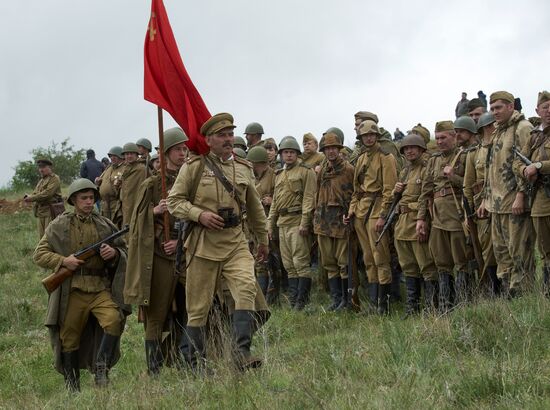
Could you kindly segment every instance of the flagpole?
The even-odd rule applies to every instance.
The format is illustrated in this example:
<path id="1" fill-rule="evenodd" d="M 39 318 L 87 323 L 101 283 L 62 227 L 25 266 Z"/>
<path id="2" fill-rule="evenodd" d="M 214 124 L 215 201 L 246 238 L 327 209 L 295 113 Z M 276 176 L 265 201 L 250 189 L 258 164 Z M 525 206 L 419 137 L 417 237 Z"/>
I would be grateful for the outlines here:
<path id="1" fill-rule="evenodd" d="M 163 126 L 163 111 L 161 107 L 157 105 L 158 119 L 159 145 L 160 177 L 161 175 L 161 199 L 167 199 L 166 176 L 166 163 L 164 149 Z M 163 214 L 163 220 L 164 242 L 167 243 L 170 239 L 170 228 L 169 215 L 166 210 Z"/>

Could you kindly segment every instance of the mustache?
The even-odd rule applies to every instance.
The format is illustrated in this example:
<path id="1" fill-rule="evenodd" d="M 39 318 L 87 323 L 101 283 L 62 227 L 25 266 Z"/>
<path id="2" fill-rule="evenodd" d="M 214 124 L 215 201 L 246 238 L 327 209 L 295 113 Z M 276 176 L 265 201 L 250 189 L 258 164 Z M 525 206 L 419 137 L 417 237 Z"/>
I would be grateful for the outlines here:
<path id="1" fill-rule="evenodd" d="M 230 142 L 225 142 L 223 145 L 223 147 L 233 147 L 233 144 Z"/>

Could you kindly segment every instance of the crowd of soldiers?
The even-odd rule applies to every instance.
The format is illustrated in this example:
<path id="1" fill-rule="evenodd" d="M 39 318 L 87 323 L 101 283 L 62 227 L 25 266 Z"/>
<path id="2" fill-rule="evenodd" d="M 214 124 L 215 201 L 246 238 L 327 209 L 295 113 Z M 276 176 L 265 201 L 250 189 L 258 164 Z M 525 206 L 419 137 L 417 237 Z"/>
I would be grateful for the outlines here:
<path id="1" fill-rule="evenodd" d="M 356 143 L 352 150 L 344 145 L 344 133 L 337 127 L 328 128 L 319 141 L 309 132 L 303 136 L 302 145 L 292 136 L 283 137 L 278 146 L 274 138 L 263 139 L 264 131 L 260 123 L 250 123 L 245 130 L 245 139 L 234 135 L 233 117 L 226 113 L 216 114 L 200 127 L 211 152 L 202 156 L 188 152 L 186 135 L 179 127 L 164 131 L 162 157 L 151 155 L 153 145 L 145 139 L 109 150 L 111 165 L 93 182 L 82 178 L 70 184 L 67 202 L 75 208 L 56 217 L 50 205 L 60 203 L 60 184 L 48 159 L 37 162 L 43 179 L 25 200 L 34 203 L 41 238 L 33 257 L 38 265 L 55 271 L 63 266 L 76 273 L 49 296 L 48 321 L 58 365 L 70 390 L 79 390 L 79 368 L 91 368 L 99 385 L 108 384 L 108 369 L 116 362 L 122 330 L 131 305 L 138 306 L 138 319 L 144 323 L 147 373 L 157 375 L 163 366 L 173 363 L 187 366 L 196 373 L 206 372 L 207 340 L 217 338 L 211 324 L 216 316 L 229 331 L 234 362 L 239 371 L 259 367 L 262 361 L 250 353 L 253 335 L 270 317 L 269 305 L 287 304 L 298 311 L 307 308 L 314 283 L 331 295 L 330 311 L 358 310 L 387 316 L 392 300 L 400 299 L 400 284 L 404 275 L 406 317 L 422 312 L 445 313 L 480 296 L 512 298 L 533 289 L 535 282 L 534 248 L 537 244 L 543 263 L 543 288 L 546 293 L 550 284 L 550 92 L 539 92 L 536 110 L 538 117 L 528 120 L 514 108 L 514 96 L 505 90 L 492 93 L 488 102 L 479 98 L 468 101 L 466 116 L 436 122 L 434 148 L 429 129 L 415 124 L 397 146 L 372 112 L 360 111 L 355 114 Z M 119 230 L 129 224 L 127 238 L 102 245 L 98 254 L 87 260 L 77 259 L 75 252 Z M 92 207 L 100 199 L 100 216 Z"/>

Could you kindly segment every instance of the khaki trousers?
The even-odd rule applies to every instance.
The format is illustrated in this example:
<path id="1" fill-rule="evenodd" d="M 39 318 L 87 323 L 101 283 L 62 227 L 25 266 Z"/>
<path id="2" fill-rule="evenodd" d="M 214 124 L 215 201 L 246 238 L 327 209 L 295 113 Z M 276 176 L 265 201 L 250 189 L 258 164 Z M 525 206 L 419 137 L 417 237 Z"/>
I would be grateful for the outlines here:
<path id="1" fill-rule="evenodd" d="M 389 236 L 387 233 L 376 246 L 375 242 L 379 235 L 375 230 L 375 226 L 377 219 L 369 219 L 365 226 L 365 218 L 355 218 L 354 222 L 354 226 L 363 254 L 364 263 L 367 270 L 368 283 L 390 284 L 392 281 L 392 277 L 390 265 L 391 260 L 389 246 Z"/>
<path id="2" fill-rule="evenodd" d="M 346 238 L 334 238 L 322 235 L 318 235 L 318 246 L 320 254 L 322 266 L 326 270 L 329 279 L 337 277 L 344 279 L 348 277 L 347 270 L 347 253 L 348 247 Z"/>
<path id="3" fill-rule="evenodd" d="M 288 278 L 297 278 L 301 277 L 308 278 L 312 277 L 310 252 L 312 244 L 312 239 L 311 235 L 304 236 L 299 234 L 299 226 L 279 226 L 279 243 L 282 261 L 284 266 L 288 273 Z"/>
<path id="4" fill-rule="evenodd" d="M 422 278 L 427 281 L 438 281 L 438 275 L 436 267 L 427 242 L 425 243 L 420 243 L 417 241 L 413 241 L 395 240 L 395 245 L 400 265 L 404 274 L 410 277 Z"/>
<path id="5" fill-rule="evenodd" d="M 80 346 L 80 340 L 81 334 L 91 314 L 95 316 L 105 333 L 115 336 L 121 336 L 121 325 L 123 317 L 118 307 L 112 299 L 111 294 L 106 290 L 99 292 L 85 292 L 75 289 L 70 292 L 67 307 L 67 311 L 63 322 L 60 328 L 60 337 L 62 345 L 62 351 L 66 352 L 78 350 Z"/>
<path id="6" fill-rule="evenodd" d="M 438 272 L 444 272 L 453 275 L 454 271 L 467 271 L 468 262 L 471 258 L 471 253 L 467 246 L 464 231 L 448 231 L 432 227 L 429 239 L 429 248 L 433 257 Z"/>
<path id="7" fill-rule="evenodd" d="M 534 229 L 536 234 L 537 242 L 542 261 L 545 267 L 550 267 L 550 216 L 543 217 L 532 217 Z"/>

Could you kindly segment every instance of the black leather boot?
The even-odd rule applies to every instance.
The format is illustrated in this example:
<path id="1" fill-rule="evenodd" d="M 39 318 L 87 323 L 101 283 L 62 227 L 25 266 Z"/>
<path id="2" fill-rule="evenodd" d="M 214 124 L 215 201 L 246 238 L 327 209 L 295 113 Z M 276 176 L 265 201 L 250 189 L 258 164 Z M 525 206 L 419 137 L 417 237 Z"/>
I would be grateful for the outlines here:
<path id="1" fill-rule="evenodd" d="M 546 297 L 550 297 L 550 267 L 546 266 L 543 266 L 543 271 L 542 269 L 543 277 L 543 281 L 542 286 L 543 284 L 543 293 Z"/>
<path id="2" fill-rule="evenodd" d="M 470 295 L 470 286 L 469 273 L 466 271 L 458 271 L 456 274 L 455 286 L 456 296 L 456 304 L 468 304 L 471 298 Z"/>
<path id="3" fill-rule="evenodd" d="M 368 299 L 370 304 L 369 309 L 368 309 L 370 313 L 377 313 L 378 305 L 378 293 L 379 287 L 378 283 L 368 283 L 367 287 L 368 293 Z"/>
<path id="4" fill-rule="evenodd" d="M 236 366 L 239 370 L 244 371 L 253 368 L 259 368 L 262 364 L 262 360 L 251 355 L 250 348 L 252 343 L 254 312 L 246 310 L 235 310 L 233 314 L 232 326 L 235 345 L 235 353 L 234 358 Z"/>
<path id="5" fill-rule="evenodd" d="M 189 344 L 186 359 L 187 362 L 193 372 L 197 373 L 205 369 L 206 361 L 206 343 L 205 345 L 206 334 L 205 327 L 199 327 L 187 326 L 186 329 Z"/>
<path id="6" fill-rule="evenodd" d="M 106 387 L 109 383 L 108 374 L 114 360 L 114 356 L 120 340 L 120 336 L 115 336 L 108 334 L 104 334 L 101 342 L 97 356 L 95 374 L 95 384 L 99 387 Z"/>
<path id="7" fill-rule="evenodd" d="M 424 281 L 424 299 L 425 303 L 424 310 L 434 312 L 438 307 L 439 281 Z"/>
<path id="8" fill-rule="evenodd" d="M 155 376 L 159 374 L 160 370 L 163 365 L 163 360 L 162 353 L 159 341 L 155 340 L 145 340 L 145 349 L 148 372 L 149 376 Z"/>
<path id="9" fill-rule="evenodd" d="M 268 290 L 266 298 L 267 303 L 271 306 L 274 305 L 280 305 L 280 301 L 279 297 L 280 293 L 280 280 L 279 271 L 275 274 L 271 274 L 269 278 L 268 285 Z"/>
<path id="10" fill-rule="evenodd" d="M 333 311 L 337 309 L 342 302 L 342 282 L 340 277 L 336 277 L 328 279 L 328 284 L 329 286 L 332 303 L 327 309 L 329 311 Z"/>
<path id="11" fill-rule="evenodd" d="M 65 385 L 70 392 L 80 392 L 80 375 L 79 358 L 79 354 L 78 350 L 68 352 L 61 352 L 61 358 L 65 381 Z"/>
<path id="12" fill-rule="evenodd" d="M 391 287 L 391 283 L 389 284 L 378 284 L 378 315 L 388 315 L 390 311 Z"/>
<path id="13" fill-rule="evenodd" d="M 451 310 L 452 306 L 452 284 L 453 278 L 449 273 L 445 272 L 439 272 L 439 309 L 441 313 L 447 313 Z"/>
<path id="14" fill-rule="evenodd" d="M 486 274 L 489 276 L 490 280 L 490 292 L 491 296 L 496 297 L 500 296 L 501 290 L 501 282 L 499 278 L 497 276 L 497 266 L 493 265 L 494 266 L 488 266 L 486 269 Z"/>
<path id="15" fill-rule="evenodd" d="M 405 276 L 406 290 L 406 307 L 405 318 L 419 313 L 420 309 L 421 280 L 422 279 L 410 276 Z"/>
<path id="16" fill-rule="evenodd" d="M 312 280 L 311 278 L 301 277 L 299 279 L 297 300 L 295 306 L 295 310 L 303 310 L 305 306 L 309 303 L 309 297 L 311 288 Z"/>
<path id="17" fill-rule="evenodd" d="M 257 279 L 257 281 L 261 290 L 265 297 L 267 294 L 269 282 L 269 277 L 267 276 L 258 276 Z"/>
<path id="18" fill-rule="evenodd" d="M 347 278 L 345 279 L 340 279 L 342 298 L 341 297 L 341 302 L 337 308 L 336 307 L 335 311 L 344 311 L 350 308 L 350 303 L 348 289 L 348 280 Z"/>
<path id="19" fill-rule="evenodd" d="M 288 296 L 291 308 L 294 308 L 297 302 L 299 280 L 299 278 L 294 277 L 288 279 Z"/>

